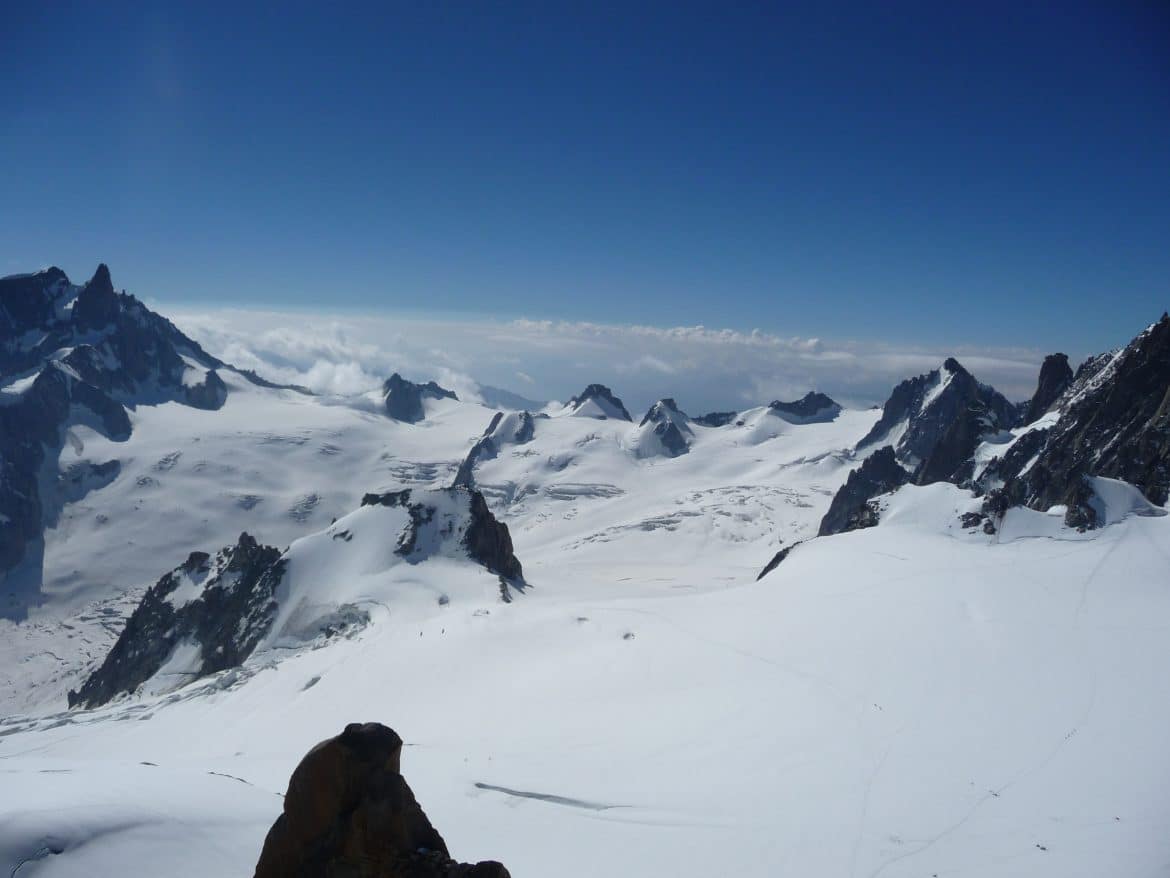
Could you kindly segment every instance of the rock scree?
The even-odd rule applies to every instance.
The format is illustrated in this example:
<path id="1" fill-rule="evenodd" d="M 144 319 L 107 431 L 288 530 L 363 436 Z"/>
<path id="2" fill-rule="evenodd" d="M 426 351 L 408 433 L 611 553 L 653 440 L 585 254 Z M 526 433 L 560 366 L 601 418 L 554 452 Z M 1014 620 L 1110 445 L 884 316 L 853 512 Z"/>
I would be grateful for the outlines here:
<path id="1" fill-rule="evenodd" d="M 391 728 L 378 723 L 351 723 L 340 734 L 313 747 L 292 773 L 281 813 L 268 832 L 255 872 L 255 878 L 450 878 L 510 878 L 508 870 L 499 862 L 459 863 L 452 858 L 443 839 L 427 817 L 400 771 L 402 740 Z"/>

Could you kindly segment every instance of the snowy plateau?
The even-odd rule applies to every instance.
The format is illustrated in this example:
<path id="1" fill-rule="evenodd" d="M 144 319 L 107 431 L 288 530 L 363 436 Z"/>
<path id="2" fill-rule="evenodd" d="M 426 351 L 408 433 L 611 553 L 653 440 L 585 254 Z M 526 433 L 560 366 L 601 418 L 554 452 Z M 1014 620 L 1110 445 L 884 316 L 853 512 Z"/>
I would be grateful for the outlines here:
<path id="1" fill-rule="evenodd" d="M 37 507 L 15 539 L 21 497 L 0 510 L 9 556 L 0 629 L 0 874 L 16 876 L 249 876 L 294 767 L 309 748 L 353 722 L 382 721 L 403 736 L 402 768 L 422 806 L 460 858 L 502 860 L 513 876 L 840 876 L 850 878 L 1170 876 L 1170 525 L 1165 503 L 1169 320 L 1151 326 L 1126 347 L 1059 379 L 1033 421 L 951 360 L 896 392 L 884 409 L 847 409 L 822 396 L 697 419 L 663 399 L 642 418 L 603 386 L 538 412 L 502 412 L 405 379 L 355 398 L 321 397 L 231 368 L 129 297 L 109 297 L 102 272 L 84 286 L 49 272 L 0 281 L 0 417 L 6 466 L 33 460 Z M 830 505 L 869 454 L 883 448 L 899 469 L 892 490 L 858 494 L 849 527 L 817 536 Z M 203 626 L 182 614 L 255 581 L 256 599 L 217 629 L 240 659 L 210 662 Z M 20 445 L 19 405 L 70 393 L 46 429 Z M 105 664 L 124 632 L 122 666 L 110 670 L 109 697 L 70 708 L 68 698 Z M 231 560 L 244 532 L 272 551 L 254 577 Z M 1092 419 L 1120 396 L 1143 421 Z M 1090 443 L 1096 451 L 1069 478 L 1071 451 Z M 131 642 L 127 622 L 137 612 L 146 645 Z M 498 526 L 504 524 L 518 566 L 510 567 Z M 129 666 L 165 642 L 156 665 Z M 406 395 L 411 419 L 390 416 Z"/>

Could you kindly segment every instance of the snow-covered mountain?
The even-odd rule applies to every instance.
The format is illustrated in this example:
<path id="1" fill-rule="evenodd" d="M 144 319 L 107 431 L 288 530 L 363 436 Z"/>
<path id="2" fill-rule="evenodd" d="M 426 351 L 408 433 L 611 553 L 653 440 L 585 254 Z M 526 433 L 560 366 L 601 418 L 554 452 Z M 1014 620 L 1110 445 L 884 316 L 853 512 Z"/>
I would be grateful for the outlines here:
<path id="1" fill-rule="evenodd" d="M 5 525 L 0 535 L 0 617 L 21 618 L 40 597 L 45 527 L 55 527 L 64 505 L 81 501 L 86 494 L 115 480 L 121 467 L 118 458 L 77 460 L 64 472 L 52 465 L 65 446 L 81 447 L 80 433 L 89 432 L 111 442 L 124 443 L 133 431 L 132 411 L 142 405 L 157 406 L 166 402 L 206 411 L 223 407 L 230 389 L 219 373 L 225 366 L 132 296 L 115 293 L 108 268 L 101 264 L 86 285 L 73 285 L 59 268 L 0 279 L 0 516 Z M 239 380 L 255 385 L 271 386 L 249 373 L 236 373 Z"/>
<path id="2" fill-rule="evenodd" d="M 688 452 L 694 435 L 689 423 L 689 419 L 685 413 L 681 412 L 673 398 L 658 400 L 647 412 L 641 421 L 632 443 L 636 454 L 643 457 L 664 456 L 675 457 Z"/>
<path id="3" fill-rule="evenodd" d="M 882 411 L 841 407 L 822 394 L 690 419 L 673 399 L 661 399 L 637 422 L 610 389 L 594 384 L 563 408 L 497 410 L 401 379 L 358 398 L 331 398 L 274 386 L 197 351 L 129 297 L 114 299 L 129 315 L 95 329 L 80 290 L 49 274 L 6 281 L 1 343 L 24 359 L 0 370 L 1 418 L 36 399 L 52 427 L 14 415 L 4 422 L 4 475 L 37 485 L 40 576 L 0 628 L 0 866 L 19 876 L 123 874 L 144 864 L 171 875 L 246 874 L 254 867 L 291 771 L 308 748 L 354 721 L 381 720 L 405 738 L 412 787 L 460 856 L 500 858 L 514 875 L 715 874 L 1100 876 L 1158 874 L 1170 823 L 1160 673 L 1170 653 L 1161 619 L 1167 618 L 1169 317 L 1151 326 L 1123 350 L 1092 359 L 1070 377 L 1066 357 L 1048 358 L 1029 402 L 1015 405 L 954 362 L 897 386 Z M 203 407 L 165 367 L 150 379 L 84 376 L 65 360 L 86 344 L 111 371 L 140 346 L 157 368 L 171 348 L 203 386 L 224 385 Z M 5 551 L 16 545 L 12 519 L 3 521 Z"/>
<path id="4" fill-rule="evenodd" d="M 368 625 L 371 605 L 397 612 L 402 600 L 432 600 L 444 606 L 463 589 L 476 596 L 495 589 L 508 601 L 510 589 L 523 588 L 522 566 L 514 554 L 506 525 L 497 522 L 478 493 L 458 488 L 425 491 L 403 491 L 366 495 L 360 509 L 335 521 L 325 530 L 295 541 L 286 552 L 260 545 L 247 533 L 212 557 L 197 551 L 147 591 L 102 665 L 69 698 L 70 705 L 100 706 L 120 694 L 165 692 L 214 673 L 239 666 L 256 651 L 293 648 Z M 417 589 L 410 565 L 440 562 L 445 560 L 443 593 Z M 468 575 L 467 562 L 473 562 L 494 576 Z"/>
<path id="5" fill-rule="evenodd" d="M 601 419 L 618 419 L 628 421 L 633 420 L 621 400 L 606 386 L 599 384 L 589 384 L 582 393 L 570 398 L 566 405 L 566 410 L 574 416 Z"/>

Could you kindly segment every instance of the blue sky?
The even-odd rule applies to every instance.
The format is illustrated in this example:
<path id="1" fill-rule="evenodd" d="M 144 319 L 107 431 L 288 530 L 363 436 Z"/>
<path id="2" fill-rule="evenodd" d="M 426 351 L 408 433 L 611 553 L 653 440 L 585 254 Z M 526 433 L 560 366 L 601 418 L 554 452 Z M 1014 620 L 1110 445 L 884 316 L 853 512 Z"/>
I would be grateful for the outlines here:
<path id="1" fill-rule="evenodd" d="M 1156 5 L 1068 3 L 1054 4 L 814 4 L 750 6 L 731 13 L 717 5 L 543 4 L 150 4 L 80 4 L 71 11 L 8 8 L 0 54 L 0 272 L 13 272 L 55 263 L 77 277 L 108 261 L 118 285 L 161 304 L 339 309 L 728 328 L 893 344 L 1000 345 L 1088 352 L 1122 343 L 1170 304 L 1170 17 Z"/>

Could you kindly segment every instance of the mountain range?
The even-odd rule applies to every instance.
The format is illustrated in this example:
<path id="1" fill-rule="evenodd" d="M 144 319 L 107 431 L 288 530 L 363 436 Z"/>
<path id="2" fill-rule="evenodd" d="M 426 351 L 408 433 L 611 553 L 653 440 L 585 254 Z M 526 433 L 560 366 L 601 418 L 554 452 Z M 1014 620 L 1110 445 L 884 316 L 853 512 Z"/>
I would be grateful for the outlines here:
<path id="1" fill-rule="evenodd" d="M 0 792 L 0 865 L 23 874 L 115 874 L 143 861 L 172 874 L 230 874 L 253 867 L 287 773 L 309 746 L 352 721 L 385 721 L 417 748 L 412 778 L 461 850 L 501 856 L 515 874 L 625 874 L 777 874 L 905 875 L 955 873 L 1042 875 L 1155 874 L 1170 810 L 1160 779 L 1169 706 L 1160 698 L 1170 549 L 1170 315 L 1138 330 L 1130 344 L 1073 366 L 1060 352 L 1043 359 L 1032 398 L 1011 401 L 952 359 L 896 385 L 880 410 L 846 408 L 816 389 L 799 399 L 692 416 L 664 397 L 637 418 L 609 386 L 590 384 L 561 407 L 486 388 L 482 403 L 398 374 L 353 400 L 326 399 L 224 363 L 113 283 L 104 264 L 81 286 L 57 269 L 0 279 L 0 752 L 10 780 Z"/>

